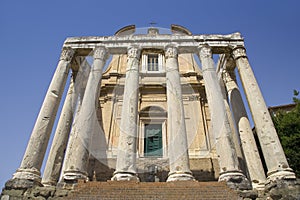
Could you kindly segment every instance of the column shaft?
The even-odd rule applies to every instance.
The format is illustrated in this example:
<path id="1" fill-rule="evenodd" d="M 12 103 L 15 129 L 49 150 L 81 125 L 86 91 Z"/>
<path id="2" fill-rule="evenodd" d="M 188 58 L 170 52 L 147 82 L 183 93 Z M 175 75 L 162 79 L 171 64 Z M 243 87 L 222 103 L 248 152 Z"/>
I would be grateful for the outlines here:
<path id="1" fill-rule="evenodd" d="M 166 58 L 166 79 L 167 93 L 168 115 L 168 121 L 167 125 L 168 135 L 168 152 L 170 167 L 169 177 L 168 177 L 167 181 L 190 180 L 194 179 L 190 170 L 189 163 L 188 148 L 185 122 L 184 109 L 182 99 L 182 90 L 180 80 L 178 61 L 178 57 L 177 48 L 171 46 L 167 46 L 165 54 Z"/>
<path id="2" fill-rule="evenodd" d="M 239 47 L 233 50 L 233 54 L 243 86 L 248 102 L 251 112 L 255 127 L 260 143 L 266 163 L 268 170 L 268 178 L 272 179 L 281 178 L 290 178 L 295 179 L 295 174 L 289 166 L 277 134 L 275 128 L 261 92 L 258 85 L 253 72 L 246 56 L 246 52 L 243 47 Z"/>
<path id="3" fill-rule="evenodd" d="M 229 185 L 233 187 L 244 188 L 249 188 L 249 184 L 248 181 L 239 168 L 239 166 L 235 148 L 232 139 L 231 131 L 226 110 L 223 99 L 221 89 L 219 84 L 214 66 L 214 62 L 212 58 L 212 53 L 210 47 L 206 46 L 201 46 L 200 48 L 199 55 L 202 65 L 203 78 L 205 82 L 205 89 L 210 110 L 211 114 L 212 132 L 215 139 L 216 150 L 219 158 L 220 174 L 219 181 L 226 181 Z M 239 184 L 238 181 L 234 181 L 234 179 L 239 180 Z"/>
<path id="4" fill-rule="evenodd" d="M 252 130 L 247 114 L 240 92 L 237 84 L 235 80 L 234 72 L 232 71 L 230 72 L 226 71 L 223 73 L 223 77 L 226 87 L 231 107 L 237 128 L 240 136 L 242 149 L 244 155 L 247 168 L 252 184 L 253 188 L 258 188 L 264 186 L 265 177 L 264 170 L 262 164 L 256 144 Z"/>
<path id="5" fill-rule="evenodd" d="M 13 179 L 24 179 L 31 180 L 39 182 L 41 181 L 40 173 L 40 169 L 43 161 L 46 150 L 53 126 L 59 105 L 64 89 L 70 68 L 70 64 L 74 51 L 69 48 L 63 48 L 59 63 L 50 84 L 35 124 L 20 167 L 14 175 Z"/>
<path id="6" fill-rule="evenodd" d="M 107 51 L 105 47 L 96 47 L 93 54 L 94 62 L 89 76 L 84 95 L 81 108 L 78 117 L 78 121 L 74 124 L 75 138 L 74 138 L 76 145 L 73 145 L 72 148 L 73 156 L 69 157 L 68 165 L 64 173 L 63 177 L 66 182 L 75 182 L 79 179 L 87 179 L 87 170 L 89 155 L 89 147 L 90 141 L 94 133 L 95 134 L 100 133 L 101 129 L 99 124 L 96 123 L 98 122 L 97 117 L 96 110 L 99 109 L 99 102 L 98 98 L 100 94 L 100 90 L 102 74 L 103 68 L 105 64 L 107 57 Z"/>
<path id="7" fill-rule="evenodd" d="M 232 141 L 234 145 L 234 149 L 235 149 L 238 161 L 239 166 L 238 168 L 243 171 L 243 174 L 246 175 L 247 173 L 243 154 L 241 149 L 239 133 L 238 135 L 237 131 L 233 117 L 229 104 L 228 99 L 228 94 L 225 88 L 224 82 L 222 78 L 222 72 L 221 70 L 218 74 L 218 80 L 220 85 L 223 98 L 226 111 L 226 114 L 228 118 L 228 122 L 230 127 Z"/>
<path id="8" fill-rule="evenodd" d="M 112 179 L 117 181 L 122 180 L 134 180 L 138 181 L 137 173 L 136 168 L 136 147 L 137 127 L 138 105 L 139 81 L 139 66 L 140 50 L 136 47 L 129 47 L 128 52 L 127 65 L 126 72 L 125 85 L 123 97 L 123 101 L 121 114 L 120 131 L 118 149 L 117 161 L 116 166 L 116 170 Z"/>
<path id="9" fill-rule="evenodd" d="M 73 150 L 74 146 L 82 145 L 81 141 L 77 139 L 80 136 L 76 135 L 78 132 L 74 127 L 74 126 L 79 120 L 79 115 L 82 105 L 82 103 L 86 87 L 87 82 L 90 72 L 91 68 L 88 64 L 86 60 L 84 60 L 79 69 L 79 71 L 76 76 L 75 88 L 75 94 L 73 99 L 76 109 L 74 116 L 72 127 L 70 132 L 67 146 L 64 159 L 60 176 L 60 180 L 63 181 L 64 171 L 65 173 L 66 169 L 70 167 L 69 164 L 70 159 L 72 156 L 76 156 L 75 152 Z"/>
<path id="10" fill-rule="evenodd" d="M 58 181 L 64 157 L 64 153 L 66 148 L 69 135 L 73 119 L 73 116 L 75 105 L 73 105 L 74 99 L 73 101 L 74 95 L 74 80 L 77 76 L 71 76 L 70 84 L 65 100 L 57 126 L 48 158 L 44 172 L 42 182 L 43 185 L 55 185 Z"/>

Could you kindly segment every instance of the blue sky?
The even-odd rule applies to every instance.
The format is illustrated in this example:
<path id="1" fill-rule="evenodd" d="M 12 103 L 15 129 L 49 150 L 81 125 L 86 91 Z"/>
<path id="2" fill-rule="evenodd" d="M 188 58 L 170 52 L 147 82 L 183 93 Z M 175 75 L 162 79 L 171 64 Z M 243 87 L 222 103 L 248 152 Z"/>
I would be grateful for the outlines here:
<path id="1" fill-rule="evenodd" d="M 299 62 L 300 32 L 300 1 L 296 0 L 276 1 L 267 0 L 263 1 L 259 0 L 244 1 L 236 0 L 210 0 L 189 0 L 183 1 L 175 0 L 171 1 L 153 0 L 102 1 L 92 0 L 83 1 L 73 0 L 60 0 L 44 1 L 30 0 L 24 1 L 0 0 L 0 54 L 1 68 L 0 89 L 1 93 L 0 104 L 0 188 L 8 180 L 19 166 L 37 115 L 58 60 L 63 42 L 69 36 L 112 35 L 120 28 L 133 23 L 138 27 L 146 27 L 151 22 L 156 22 L 157 26 L 168 28 L 172 24 L 179 24 L 186 27 L 194 34 L 226 34 L 240 31 L 244 37 L 249 59 L 268 106 L 291 103 L 294 88 L 300 91 L 300 66 Z"/>

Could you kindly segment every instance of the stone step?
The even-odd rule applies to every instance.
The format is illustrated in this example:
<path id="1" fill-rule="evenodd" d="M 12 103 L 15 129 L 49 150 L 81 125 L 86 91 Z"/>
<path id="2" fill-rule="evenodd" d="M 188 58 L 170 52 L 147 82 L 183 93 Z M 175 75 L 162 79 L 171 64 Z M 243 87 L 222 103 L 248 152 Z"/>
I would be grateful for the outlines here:
<path id="1" fill-rule="evenodd" d="M 110 199 L 110 200 L 117 199 L 181 199 L 187 200 L 194 199 L 204 199 L 209 200 L 226 199 L 231 200 L 238 199 L 239 195 L 235 191 L 231 189 L 223 182 L 197 182 L 193 181 L 175 182 L 120 182 L 111 181 L 107 182 L 79 182 L 77 186 L 75 187 L 73 192 L 70 193 L 66 199 L 84 200 L 91 199 L 101 199 L 105 200 Z"/>

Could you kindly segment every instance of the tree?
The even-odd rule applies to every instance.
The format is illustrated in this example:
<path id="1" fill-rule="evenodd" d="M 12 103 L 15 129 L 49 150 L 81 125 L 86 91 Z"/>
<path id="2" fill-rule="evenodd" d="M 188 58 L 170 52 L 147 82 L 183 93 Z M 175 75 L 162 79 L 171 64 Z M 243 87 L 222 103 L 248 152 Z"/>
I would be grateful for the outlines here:
<path id="1" fill-rule="evenodd" d="M 295 108 L 288 112 L 284 112 L 283 110 L 278 111 L 275 115 L 272 116 L 273 121 L 286 156 L 290 166 L 295 172 L 297 177 L 300 177 L 300 99 L 298 98 L 299 92 L 295 90 L 294 89 L 294 94 L 293 101 L 295 104 Z"/>

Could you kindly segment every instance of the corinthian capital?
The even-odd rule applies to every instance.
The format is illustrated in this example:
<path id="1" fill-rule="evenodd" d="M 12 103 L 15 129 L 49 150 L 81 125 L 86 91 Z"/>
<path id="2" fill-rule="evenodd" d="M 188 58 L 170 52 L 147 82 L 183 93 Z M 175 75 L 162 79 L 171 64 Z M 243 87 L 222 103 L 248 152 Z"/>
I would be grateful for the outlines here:
<path id="1" fill-rule="evenodd" d="M 139 48 L 135 46 L 132 46 L 128 48 L 127 53 L 128 58 L 132 58 L 139 59 L 140 55 L 140 50 Z"/>
<path id="2" fill-rule="evenodd" d="M 233 57 L 235 60 L 241 57 L 247 57 L 246 54 L 246 49 L 244 47 L 240 46 L 235 48 L 234 48 L 232 52 Z"/>
<path id="3" fill-rule="evenodd" d="M 204 46 L 200 46 L 199 49 L 199 55 L 200 59 L 207 58 L 212 58 L 212 52 L 211 47 L 210 47 L 206 45 Z"/>
<path id="4" fill-rule="evenodd" d="M 236 82 L 236 77 L 234 73 L 234 71 L 230 70 L 232 71 L 225 70 L 222 72 L 222 76 L 225 83 L 231 82 L 234 81 Z"/>
<path id="5" fill-rule="evenodd" d="M 72 48 L 68 47 L 64 47 L 62 50 L 60 57 L 60 60 L 71 61 L 72 58 L 74 54 L 74 50 Z"/>
<path id="6" fill-rule="evenodd" d="M 171 58 L 177 58 L 178 56 L 178 51 L 176 47 L 172 46 L 167 46 L 165 50 L 165 57 L 166 59 Z"/>
<path id="7" fill-rule="evenodd" d="M 95 59 L 106 60 L 108 57 L 108 50 L 103 46 L 98 46 L 100 47 L 95 47 L 93 54 L 93 58 Z"/>

